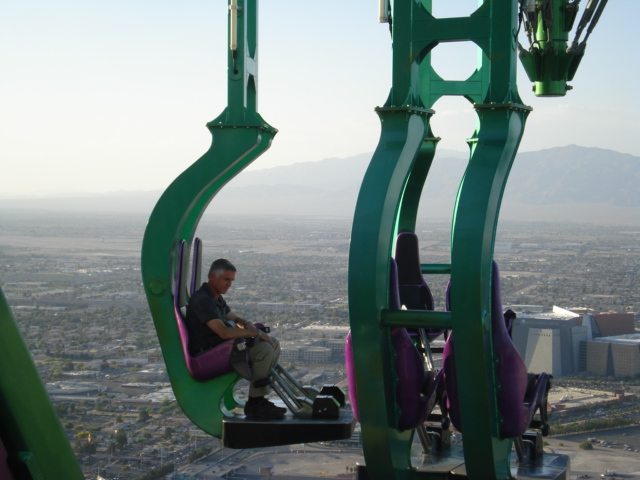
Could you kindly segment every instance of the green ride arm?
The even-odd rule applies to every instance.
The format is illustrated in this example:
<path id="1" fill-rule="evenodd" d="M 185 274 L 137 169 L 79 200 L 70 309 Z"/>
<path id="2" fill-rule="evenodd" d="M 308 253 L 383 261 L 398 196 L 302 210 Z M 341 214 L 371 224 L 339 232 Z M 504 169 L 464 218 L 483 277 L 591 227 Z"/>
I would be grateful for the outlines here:
<path id="1" fill-rule="evenodd" d="M 29 475 L 34 479 L 51 480 L 82 480 L 84 477 L 33 361 L 2 290 L 0 290 L 0 437 L 8 453 L 10 462 L 23 470 L 22 474 L 13 473 L 16 479 Z"/>
<path id="2" fill-rule="evenodd" d="M 220 437 L 224 412 L 235 407 L 232 390 L 239 377 L 232 373 L 202 383 L 193 379 L 187 369 L 174 313 L 173 292 L 177 246 L 182 239 L 190 246 L 201 216 L 215 195 L 233 178 L 269 148 L 277 130 L 264 121 L 256 110 L 257 0 L 231 0 L 229 13 L 230 35 L 230 47 L 228 57 L 228 105 L 220 116 L 207 124 L 212 136 L 212 145 L 204 155 L 175 179 L 160 198 L 151 215 L 143 239 L 141 264 L 143 283 L 172 386 L 178 402 L 186 415 L 200 428 L 213 436 Z"/>

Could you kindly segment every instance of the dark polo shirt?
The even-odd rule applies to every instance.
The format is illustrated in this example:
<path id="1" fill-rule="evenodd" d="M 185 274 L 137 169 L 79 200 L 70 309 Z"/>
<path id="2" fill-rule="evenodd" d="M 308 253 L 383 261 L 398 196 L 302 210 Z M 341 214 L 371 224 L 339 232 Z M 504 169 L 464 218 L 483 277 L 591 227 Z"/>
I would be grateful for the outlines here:
<path id="1" fill-rule="evenodd" d="M 207 322 L 214 319 L 219 319 L 225 322 L 227 313 L 231 312 L 222 296 L 220 296 L 216 299 L 207 284 L 203 283 L 201 287 L 191 297 L 187 307 L 186 324 L 189 335 L 189 350 L 192 355 L 196 355 L 212 348 L 225 341 L 206 325 Z"/>

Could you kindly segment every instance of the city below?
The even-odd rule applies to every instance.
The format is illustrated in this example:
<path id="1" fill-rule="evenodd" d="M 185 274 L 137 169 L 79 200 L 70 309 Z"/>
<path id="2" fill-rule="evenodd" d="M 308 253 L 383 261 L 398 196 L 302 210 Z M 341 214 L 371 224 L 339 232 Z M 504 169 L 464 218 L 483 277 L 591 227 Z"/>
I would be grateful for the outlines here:
<path id="1" fill-rule="evenodd" d="M 356 466 L 363 461 L 358 427 L 349 441 L 247 450 L 224 449 L 218 440 L 203 433 L 186 418 L 175 401 L 141 283 L 139 250 L 146 220 L 143 215 L 27 213 L 2 210 L 0 214 L 0 283 L 87 479 L 125 479 L 259 479 L 354 478 Z M 637 228 L 580 223 L 504 222 L 499 225 L 495 256 L 500 268 L 503 307 L 517 312 L 512 338 L 531 372 L 547 371 L 555 376 L 550 396 L 551 434 L 544 447 L 572 457 L 572 478 L 607 474 L 639 479 L 640 422 L 640 333 L 637 326 L 640 309 L 640 247 Z M 236 281 L 225 298 L 234 313 L 269 326 L 282 345 L 281 363 L 304 385 L 336 384 L 346 391 L 344 342 L 348 329 L 347 272 L 351 221 L 345 218 L 241 216 L 204 217 L 198 232 L 204 246 L 203 265 L 219 257 L 229 258 L 238 268 Z M 422 263 L 449 263 L 450 223 L 432 220 L 417 226 Z M 437 310 L 443 310 L 448 278 L 427 276 Z M 246 396 L 247 382 L 238 383 L 238 396 Z"/>

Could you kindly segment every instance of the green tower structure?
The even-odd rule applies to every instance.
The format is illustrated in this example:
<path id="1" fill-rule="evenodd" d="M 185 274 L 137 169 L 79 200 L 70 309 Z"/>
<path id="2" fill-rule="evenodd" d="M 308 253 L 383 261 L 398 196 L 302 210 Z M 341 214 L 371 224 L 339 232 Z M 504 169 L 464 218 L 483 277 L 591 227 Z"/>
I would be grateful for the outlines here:
<path id="1" fill-rule="evenodd" d="M 496 392 L 495 357 L 491 341 L 491 273 L 495 238 L 501 200 L 530 109 L 522 103 L 516 85 L 518 3 L 511 0 L 487 0 L 468 17 L 436 19 L 431 13 L 431 1 L 395 0 L 392 7 L 393 76 L 391 91 L 385 105 L 377 109 L 381 122 L 381 137 L 363 181 L 355 210 L 349 258 L 349 314 L 352 333 L 358 397 L 368 400 L 359 406 L 365 459 L 370 479 L 438 478 L 432 473 L 421 473 L 411 468 L 409 454 L 413 431 L 398 430 L 398 410 L 394 398 L 394 356 L 389 339 L 392 327 L 447 329 L 455 334 L 460 409 L 463 425 L 465 470 L 469 478 L 510 479 L 511 440 L 500 438 Z M 477 113 L 477 127 L 469 143 L 470 157 L 456 197 L 451 234 L 451 264 L 422 265 L 423 274 L 449 274 L 452 287 L 450 312 L 389 310 L 389 270 L 397 233 L 414 231 L 420 197 L 435 154 L 438 138 L 433 135 L 430 125 L 434 103 L 444 95 L 464 96 Z M 431 53 L 441 42 L 471 41 L 479 48 L 479 61 L 475 72 L 465 81 L 444 81 L 430 64 Z"/>
<path id="2" fill-rule="evenodd" d="M 586 43 L 606 4 L 606 0 L 589 0 L 571 43 L 568 37 L 577 15 L 580 0 L 484 0 L 469 17 L 434 18 L 431 0 L 380 0 L 381 17 L 390 22 L 393 44 L 392 87 L 385 105 L 376 109 L 381 121 L 381 138 L 364 178 L 356 206 L 349 255 L 349 314 L 352 338 L 357 397 L 366 401 L 358 403 L 366 465 L 366 479 L 448 478 L 456 474 L 472 479 L 511 479 L 512 439 L 500 436 L 503 421 L 497 399 L 502 386 L 498 378 L 499 355 L 493 346 L 492 327 L 492 311 L 492 274 L 494 246 L 502 196 L 531 108 L 522 103 L 516 85 L 517 56 L 521 60 L 538 96 L 564 96 L 584 54 Z M 477 116 L 476 128 L 468 142 L 470 155 L 456 195 L 450 239 L 450 264 L 421 264 L 422 274 L 450 275 L 449 311 L 404 310 L 390 309 L 390 266 L 398 233 L 415 231 L 419 203 L 439 140 L 430 127 L 434 103 L 443 96 L 461 96 L 469 101 Z M 460 464 L 450 463 L 442 468 L 414 469 L 409 456 L 414 431 L 399 428 L 401 411 L 395 391 L 398 385 L 397 354 L 390 340 L 392 330 L 399 328 L 447 330 L 456 336 L 455 363 L 458 405 L 463 437 L 463 457 Z M 478 64 L 473 74 L 463 81 L 444 80 L 431 65 L 431 53 L 442 42 L 472 42 L 478 49 Z M 566 473 L 568 458 L 558 459 L 558 469 L 552 472 L 537 464 L 523 475 L 562 478 Z M 522 25 L 531 47 L 522 48 L 517 37 Z"/>
<path id="3" fill-rule="evenodd" d="M 584 54 L 586 43 L 606 4 L 606 0 L 589 0 L 571 43 L 568 36 L 577 16 L 580 0 L 483 0 L 469 17 L 434 18 L 431 0 L 380 0 L 381 16 L 390 23 L 393 49 L 391 90 L 385 105 L 376 109 L 381 121 L 381 138 L 364 178 L 355 210 L 349 256 L 349 314 L 352 338 L 357 397 L 366 400 L 358 404 L 368 479 L 448 478 L 452 472 L 473 479 L 511 479 L 510 460 L 513 440 L 501 436 L 503 421 L 497 399 L 502 386 L 498 380 L 499 356 L 493 345 L 492 328 L 492 312 L 492 276 L 494 245 L 502 197 L 531 108 L 522 103 L 516 84 L 517 57 L 521 59 L 538 96 L 564 96 Z M 476 128 L 468 142 L 470 156 L 456 195 L 450 239 L 450 264 L 421 264 L 422 274 L 450 275 L 449 311 L 404 310 L 390 309 L 390 266 L 398 233 L 415 231 L 419 203 L 439 140 L 430 127 L 434 103 L 443 96 L 461 96 L 469 101 L 477 116 Z M 456 336 L 455 366 L 458 404 L 463 437 L 464 464 L 450 470 L 417 470 L 411 467 L 409 455 L 414 431 L 399 429 L 400 407 L 395 393 L 398 385 L 397 354 L 390 340 L 393 328 L 447 330 Z M 431 54 L 442 42 L 472 42 L 478 48 L 478 67 L 465 81 L 444 80 L 431 65 Z M 521 46 L 517 37 L 522 25 L 531 45 L 528 50 Z M 566 473 L 566 465 L 553 473 L 559 478 Z"/>
<path id="4" fill-rule="evenodd" d="M 492 269 L 496 230 L 502 197 L 530 109 L 522 103 L 516 87 L 516 62 L 519 55 L 538 96 L 564 96 L 584 54 L 586 43 L 608 0 L 589 0 L 572 42 L 568 36 L 576 18 L 580 0 L 484 0 L 469 17 L 434 18 L 431 0 L 380 0 L 381 10 L 391 25 L 393 48 L 392 87 L 385 105 L 376 109 L 382 123 L 380 140 L 362 183 L 354 217 L 349 262 L 349 308 L 355 374 L 366 469 L 359 469 L 360 479 L 391 480 L 463 478 L 476 479 L 510 479 L 512 440 L 500 437 L 502 419 L 498 405 L 497 355 L 492 342 Z M 212 147 L 169 186 L 152 212 L 142 242 L 142 280 L 176 398 L 186 415 L 205 432 L 220 438 L 226 411 L 237 406 L 231 390 L 239 377 L 231 373 L 206 381 L 196 381 L 187 369 L 175 315 L 174 295 L 180 245 L 192 246 L 199 220 L 212 199 L 229 181 L 268 149 L 277 131 L 257 113 L 257 0 L 229 0 L 228 107 L 207 125 L 212 135 Z M 419 202 L 439 142 L 430 125 L 434 105 L 442 96 L 463 96 L 477 114 L 476 130 L 468 141 L 470 156 L 455 199 L 451 236 L 451 258 L 448 264 L 421 264 L 421 273 L 451 276 L 450 311 L 402 310 L 390 308 L 390 265 L 398 232 L 415 232 Z M 446 469 L 418 469 L 411 467 L 410 452 L 414 431 L 399 428 L 400 409 L 395 394 L 398 381 L 389 332 L 396 327 L 449 330 L 455 334 L 458 401 L 464 438 L 462 463 Z M 0 290 L 0 478 L 12 480 L 75 480 L 83 477 L 5 297 Z M 477 68 L 469 78 L 459 81 L 444 80 L 431 65 L 431 53 L 441 42 L 474 42 L 479 51 Z M 527 473 L 536 478 L 560 478 L 567 472 L 561 468 L 552 476 L 533 465 Z M 531 46 L 526 50 L 519 44 L 517 36 L 522 24 Z M 271 435 L 281 427 L 265 421 Z"/>

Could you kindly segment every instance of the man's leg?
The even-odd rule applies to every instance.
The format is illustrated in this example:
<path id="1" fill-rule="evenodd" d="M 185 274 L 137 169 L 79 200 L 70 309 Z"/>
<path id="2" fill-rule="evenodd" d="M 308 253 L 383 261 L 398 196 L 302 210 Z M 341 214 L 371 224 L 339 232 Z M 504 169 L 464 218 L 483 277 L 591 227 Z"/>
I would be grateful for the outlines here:
<path id="1" fill-rule="evenodd" d="M 267 395 L 270 390 L 268 386 L 254 388 L 253 383 L 257 380 L 265 379 L 269 374 L 271 369 L 277 364 L 280 354 L 280 347 L 278 339 L 271 337 L 276 345 L 275 349 L 266 341 L 256 340 L 254 345 L 249 348 L 249 357 L 252 362 L 252 368 L 253 378 L 250 383 L 249 397 L 261 397 Z"/>
<path id="2" fill-rule="evenodd" d="M 249 357 L 252 362 L 252 369 L 253 377 L 250 383 L 249 394 L 249 398 L 245 406 L 244 411 L 247 418 L 270 419 L 280 419 L 284 417 L 286 410 L 285 408 L 278 407 L 264 397 L 270 392 L 269 386 L 259 387 L 255 387 L 254 382 L 265 378 L 269 375 L 271 368 L 275 366 L 278 360 L 280 353 L 280 348 L 278 340 L 273 338 L 276 348 L 274 349 L 270 343 L 257 340 L 253 346 L 249 348 Z"/>

